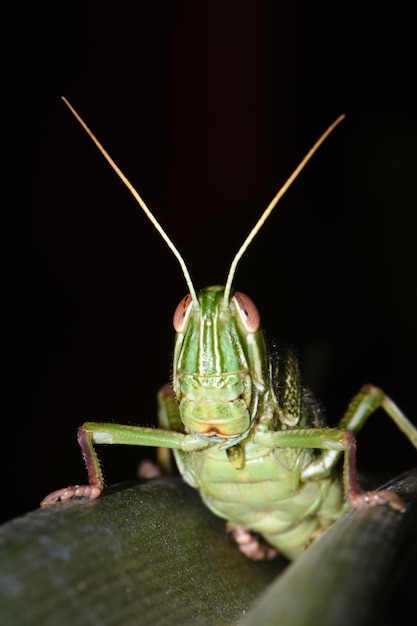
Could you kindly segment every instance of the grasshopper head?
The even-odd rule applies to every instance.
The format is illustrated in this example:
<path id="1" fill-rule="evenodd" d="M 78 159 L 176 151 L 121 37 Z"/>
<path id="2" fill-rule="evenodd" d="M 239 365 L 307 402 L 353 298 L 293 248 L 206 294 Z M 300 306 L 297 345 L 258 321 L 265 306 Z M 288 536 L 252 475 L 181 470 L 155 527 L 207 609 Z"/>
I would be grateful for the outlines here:
<path id="1" fill-rule="evenodd" d="M 265 380 L 267 366 L 265 345 L 258 310 L 250 298 L 239 291 L 233 294 L 228 304 L 224 307 L 224 287 L 214 286 L 202 290 L 197 294 L 198 308 L 194 304 L 190 295 L 185 296 L 178 305 L 174 314 L 174 327 L 177 333 L 175 342 L 173 387 L 178 400 L 181 418 L 187 430 L 209 436 L 234 437 L 242 434 L 248 430 L 254 417 L 260 394 L 265 391 Z"/>

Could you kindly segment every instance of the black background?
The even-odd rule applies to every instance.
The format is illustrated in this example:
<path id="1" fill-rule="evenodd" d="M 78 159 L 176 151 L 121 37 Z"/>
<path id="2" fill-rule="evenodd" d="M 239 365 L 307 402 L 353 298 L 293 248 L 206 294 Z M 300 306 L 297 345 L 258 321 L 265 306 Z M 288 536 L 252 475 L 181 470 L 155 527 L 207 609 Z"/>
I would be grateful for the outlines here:
<path id="1" fill-rule="evenodd" d="M 266 330 L 297 345 L 307 378 L 335 425 L 360 384 L 371 381 L 387 390 L 415 423 L 417 217 L 415 51 L 414 20 L 406 2 L 244 2 L 152 2 L 102 1 L 16 4 L 15 9 L 3 9 L 2 94 L 4 258 L 3 306 L 9 321 L 4 323 L 6 383 L 2 424 L 2 520 L 31 511 L 50 490 L 86 479 L 75 435 L 77 426 L 86 420 L 155 424 L 156 391 L 169 378 L 173 334 L 171 313 L 187 290 L 176 260 L 59 99 L 66 94 L 137 188 L 183 254 L 197 288 L 223 282 L 235 252 L 269 200 L 328 124 L 343 111 L 348 116 L 305 170 L 247 252 L 238 269 L 234 285 L 256 301 Z M 359 438 L 359 463 L 363 469 L 391 476 L 416 464 L 416 452 L 382 413 L 371 420 Z M 108 448 L 100 451 L 108 483 L 133 479 L 141 451 L 134 448 Z"/>

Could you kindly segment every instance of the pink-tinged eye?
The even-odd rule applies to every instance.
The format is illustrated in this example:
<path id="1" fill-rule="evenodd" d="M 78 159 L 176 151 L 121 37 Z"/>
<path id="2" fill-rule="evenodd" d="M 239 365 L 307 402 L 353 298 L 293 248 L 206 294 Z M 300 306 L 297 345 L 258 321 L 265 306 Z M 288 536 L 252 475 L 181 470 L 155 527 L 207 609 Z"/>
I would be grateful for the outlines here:
<path id="1" fill-rule="evenodd" d="M 234 302 L 244 325 L 247 331 L 251 332 L 255 332 L 259 330 L 260 324 L 260 316 L 257 308 L 253 301 L 246 295 L 240 292 L 236 292 L 232 298 Z"/>
<path id="2" fill-rule="evenodd" d="M 176 332 L 180 332 L 183 330 L 187 320 L 192 307 L 192 298 L 190 294 L 188 294 L 182 299 L 176 308 L 173 318 L 173 325 Z"/>

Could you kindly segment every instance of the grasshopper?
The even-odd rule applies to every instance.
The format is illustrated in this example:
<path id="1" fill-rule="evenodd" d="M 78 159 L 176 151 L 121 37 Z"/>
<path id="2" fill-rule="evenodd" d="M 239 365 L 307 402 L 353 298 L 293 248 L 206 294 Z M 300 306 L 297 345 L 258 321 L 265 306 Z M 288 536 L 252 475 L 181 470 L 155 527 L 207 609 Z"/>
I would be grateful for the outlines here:
<path id="1" fill-rule="evenodd" d="M 196 292 L 183 258 L 137 192 L 65 97 L 65 103 L 132 194 L 180 263 L 189 291 L 176 308 L 172 322 L 176 332 L 172 384 L 164 386 L 159 393 L 159 428 L 103 423 L 86 422 L 78 429 L 78 439 L 88 472 L 88 485 L 77 485 L 54 491 L 41 502 L 43 507 L 75 497 L 97 498 L 103 490 L 104 480 L 95 448 L 96 444 L 120 444 L 157 447 L 160 464 L 167 467 L 171 448 L 183 480 L 199 490 L 204 502 L 213 513 L 227 520 L 227 526 L 242 552 L 253 559 L 272 558 L 278 551 L 291 560 L 300 555 L 312 541 L 350 509 L 385 504 L 399 511 L 406 508 L 400 498 L 391 490 L 361 492 L 356 473 L 356 434 L 375 410 L 381 407 L 417 449 L 417 430 L 396 405 L 380 388 L 367 384 L 359 390 L 336 428 L 327 427 L 317 402 L 302 381 L 298 361 L 292 349 L 283 347 L 278 351 L 269 348 L 261 327 L 259 313 L 253 301 L 245 294 L 231 289 L 238 262 L 278 202 L 322 143 L 345 116 L 340 116 L 317 141 L 270 203 L 240 248 L 231 265 L 225 286 L 212 286 Z M 339 468 L 339 460 L 343 455 L 343 472 Z"/>

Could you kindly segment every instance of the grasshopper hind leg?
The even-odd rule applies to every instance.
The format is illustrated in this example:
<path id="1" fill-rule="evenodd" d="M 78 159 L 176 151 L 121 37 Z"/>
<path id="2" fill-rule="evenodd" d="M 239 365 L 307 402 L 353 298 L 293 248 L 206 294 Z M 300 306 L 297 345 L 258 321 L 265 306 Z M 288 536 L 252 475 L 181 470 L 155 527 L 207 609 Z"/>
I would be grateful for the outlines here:
<path id="1" fill-rule="evenodd" d="M 239 549 L 245 556 L 254 560 L 269 560 L 275 558 L 279 551 L 262 540 L 258 534 L 251 531 L 245 526 L 228 521 L 226 524 L 226 530 L 231 534 Z"/>

